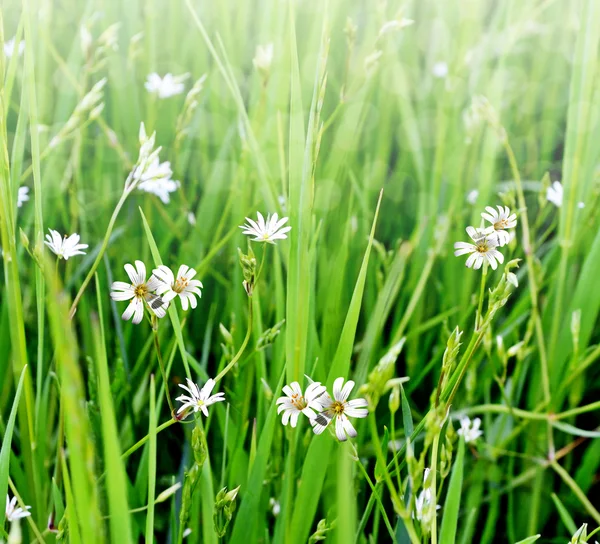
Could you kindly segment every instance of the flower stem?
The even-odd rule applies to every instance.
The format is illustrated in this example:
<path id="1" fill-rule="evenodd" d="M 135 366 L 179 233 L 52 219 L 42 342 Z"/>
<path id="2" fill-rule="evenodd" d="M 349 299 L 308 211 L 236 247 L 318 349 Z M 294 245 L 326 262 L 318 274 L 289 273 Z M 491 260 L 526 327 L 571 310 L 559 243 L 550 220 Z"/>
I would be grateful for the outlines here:
<path id="1" fill-rule="evenodd" d="M 91 280 L 105 252 L 118 215 L 130 191 L 124 191 L 111 216 L 102 245 L 94 262 L 91 268 L 83 282 L 71 306 L 69 313 L 69 319 L 73 319 L 79 302 L 87 286 Z"/>
<path id="2" fill-rule="evenodd" d="M 475 331 L 478 332 L 481 325 L 482 320 L 483 316 L 482 315 L 483 301 L 485 293 L 485 286 L 488 270 L 488 263 L 484 261 L 482 273 L 480 289 L 478 307 L 475 320 Z"/>
<path id="3" fill-rule="evenodd" d="M 431 474 L 432 474 L 431 485 L 431 489 L 433 500 L 433 509 L 434 511 L 431 529 L 431 544 L 437 544 L 437 517 L 436 513 L 437 503 L 437 490 L 436 486 L 437 464 L 437 456 L 439 445 L 440 432 L 436 432 L 433 440 L 432 449 Z"/>
<path id="4" fill-rule="evenodd" d="M 154 344 L 161 373 L 164 385 L 164 388 L 171 415 L 175 418 L 175 413 L 173 404 L 170 395 L 168 384 L 168 378 L 165 369 L 161 353 L 158 335 L 158 322 L 156 317 L 153 313 L 152 319 L 153 323 L 152 330 L 153 330 Z"/>
<path id="5" fill-rule="evenodd" d="M 252 299 L 253 298 L 249 297 L 249 310 L 248 327 L 246 335 L 242 344 L 239 350 L 225 368 L 217 375 L 215 379 L 215 383 L 219 382 L 236 363 L 240 358 L 248 344 L 252 332 L 253 324 L 253 308 Z"/>

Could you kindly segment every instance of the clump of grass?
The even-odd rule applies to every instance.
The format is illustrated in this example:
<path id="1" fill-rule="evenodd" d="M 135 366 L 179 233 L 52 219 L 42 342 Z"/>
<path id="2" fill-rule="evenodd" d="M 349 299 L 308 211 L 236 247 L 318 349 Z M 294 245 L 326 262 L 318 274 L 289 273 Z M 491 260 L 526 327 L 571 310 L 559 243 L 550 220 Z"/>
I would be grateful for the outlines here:
<path id="1" fill-rule="evenodd" d="M 600 463 L 598 381 L 600 291 L 595 286 L 600 263 L 597 82 L 600 8 L 594 0 L 583 0 L 577 10 L 563 2 L 414 2 L 398 7 L 361 1 L 180 3 L 48 2 L 39 6 L 30 0 L 4 5 L 0 17 L 0 242 L 2 249 L 0 305 L 0 497 L 8 495 L 0 542 L 319 542 L 477 542 L 592 541 L 600 524 L 595 485 Z"/>

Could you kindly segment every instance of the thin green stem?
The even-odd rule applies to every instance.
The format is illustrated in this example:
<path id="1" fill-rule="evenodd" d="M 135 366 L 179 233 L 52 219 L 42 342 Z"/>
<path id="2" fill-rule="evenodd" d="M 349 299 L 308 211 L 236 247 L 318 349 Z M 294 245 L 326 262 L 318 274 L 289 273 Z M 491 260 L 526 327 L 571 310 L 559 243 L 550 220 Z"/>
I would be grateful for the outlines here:
<path id="1" fill-rule="evenodd" d="M 160 348 L 158 333 L 158 322 L 157 318 L 153 313 L 152 318 L 152 327 L 154 344 L 161 373 L 163 381 L 165 393 L 169 407 L 171 415 L 175 418 L 175 412 L 173 404 L 170 395 L 168 383 L 168 378 L 163 361 Z"/>
<path id="2" fill-rule="evenodd" d="M 239 350 L 225 368 L 219 373 L 215 379 L 215 382 L 218 383 L 231 369 L 237 362 L 240 358 L 246 348 L 251 336 L 253 324 L 253 308 L 252 299 L 253 298 L 249 297 L 249 312 L 248 327 L 246 335 L 242 344 Z"/>
<path id="3" fill-rule="evenodd" d="M 482 271 L 478 306 L 475 321 L 475 332 L 479 331 L 479 327 L 481 326 L 482 318 L 483 318 L 482 314 L 483 302 L 485 294 L 485 287 L 488 270 L 488 263 L 484 262 Z"/>
<path id="4" fill-rule="evenodd" d="M 436 483 L 437 469 L 437 459 L 439 444 L 440 432 L 436 432 L 433 441 L 432 448 L 431 471 L 431 490 L 433 498 L 433 507 L 435 510 L 437 503 L 437 487 Z M 437 516 L 434 514 L 431 529 L 431 544 L 437 544 Z"/>
<path id="5" fill-rule="evenodd" d="M 107 247 L 118 215 L 130 191 L 124 191 L 114 210 L 108 225 L 101 247 L 95 260 L 91 268 L 83 282 L 75 298 L 74 299 L 69 312 L 69 318 L 73 319 L 78 305 L 88 284 L 91 280 L 102 259 Z"/>
<path id="6" fill-rule="evenodd" d="M 557 473 L 577 497 L 588 513 L 599 525 L 600 523 L 600 513 L 593 505 L 579 486 L 564 468 L 555 461 L 551 461 L 550 465 Z"/>

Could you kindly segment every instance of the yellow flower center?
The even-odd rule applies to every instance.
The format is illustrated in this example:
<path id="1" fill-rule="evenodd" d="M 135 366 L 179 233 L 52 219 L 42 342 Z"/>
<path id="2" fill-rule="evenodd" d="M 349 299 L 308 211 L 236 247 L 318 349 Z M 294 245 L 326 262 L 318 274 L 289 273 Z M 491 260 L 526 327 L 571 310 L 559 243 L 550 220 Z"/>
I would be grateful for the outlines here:
<path id="1" fill-rule="evenodd" d="M 264 240 L 267 240 L 269 237 L 269 233 L 265 232 L 262 236 Z"/>
<path id="2" fill-rule="evenodd" d="M 301 411 L 307 407 L 307 403 L 304 397 L 295 393 L 291 396 L 291 403 L 292 403 L 294 407 Z"/>
<path id="3" fill-rule="evenodd" d="M 345 407 L 343 402 L 338 401 L 334 401 L 331 406 L 330 409 L 335 415 L 340 415 L 344 413 Z"/>
<path id="4" fill-rule="evenodd" d="M 494 224 L 494 229 L 497 230 L 502 230 L 506 228 L 508 223 L 509 222 L 505 219 L 502 219 L 495 223 Z"/>
<path id="5" fill-rule="evenodd" d="M 182 277 L 177 278 L 177 279 L 172 287 L 174 292 L 179 293 L 183 292 L 188 285 L 190 280 L 186 279 L 188 278 Z"/>
<path id="6" fill-rule="evenodd" d="M 148 292 L 148 290 L 145 284 L 141 284 L 136 286 L 135 285 L 134 291 L 135 297 L 138 298 L 145 298 Z"/>

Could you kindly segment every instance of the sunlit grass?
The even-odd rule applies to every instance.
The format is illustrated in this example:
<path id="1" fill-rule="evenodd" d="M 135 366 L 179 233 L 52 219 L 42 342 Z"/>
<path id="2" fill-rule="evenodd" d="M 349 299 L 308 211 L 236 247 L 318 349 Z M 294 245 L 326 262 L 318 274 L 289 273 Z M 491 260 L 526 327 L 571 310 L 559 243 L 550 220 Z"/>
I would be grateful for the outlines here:
<path id="1" fill-rule="evenodd" d="M 368 2 L 335 0 L 325 2 L 154 0 L 148 2 L 9 0 L 0 7 L 5 57 L 0 56 L 0 226 L 2 261 L 0 299 L 0 498 L 7 493 L 32 514 L 21 518 L 15 509 L 0 527 L 0 542 L 103 542 L 387 542 L 534 542 L 566 542 L 587 522 L 573 542 L 593 541 L 600 514 L 595 498 L 600 460 L 598 341 L 600 242 L 599 3 L 594 0 Z M 328 410 L 313 404 L 284 427 L 276 402 L 284 385 L 297 381 L 304 392 L 312 379 L 334 396 Z M 188 301 L 187 276 L 155 294 L 149 275 L 161 264 L 176 272 L 181 264 L 194 269 L 203 287 Z M 360 411 L 336 438 L 335 427 L 347 407 L 333 388 L 338 377 L 356 382 L 349 397 Z M 147 275 L 131 293 L 142 313 L 128 312 L 126 263 L 145 262 Z M 503 226 L 480 217 L 486 206 L 508 206 L 518 225 Z M 56 240 L 43 244 L 49 229 L 81 238 L 83 256 Z M 201 386 L 215 378 L 215 390 L 195 393 L 186 378 Z M 184 411 L 177 397 L 190 394 Z M 126 281 L 115 297 L 114 281 Z M 223 391 L 225 403 L 210 397 Z"/>

